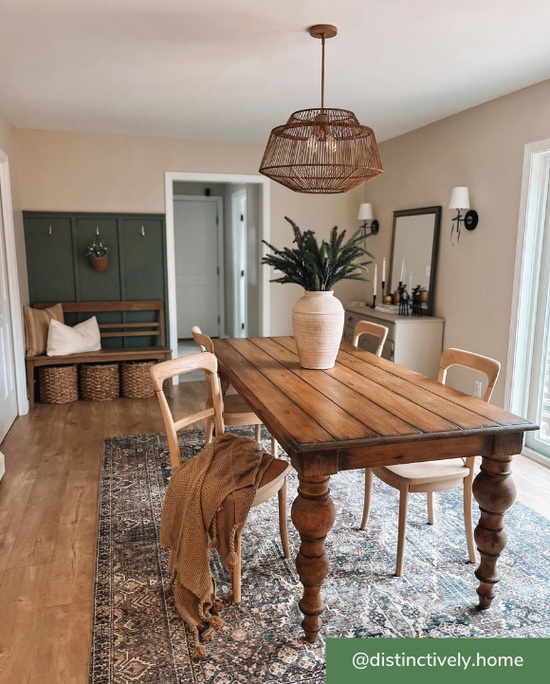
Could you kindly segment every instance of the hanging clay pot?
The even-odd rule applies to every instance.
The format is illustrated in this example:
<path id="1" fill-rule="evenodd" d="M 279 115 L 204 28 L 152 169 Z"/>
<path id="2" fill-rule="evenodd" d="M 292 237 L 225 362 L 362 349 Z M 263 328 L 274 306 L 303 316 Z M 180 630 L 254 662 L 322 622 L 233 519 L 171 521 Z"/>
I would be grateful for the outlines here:
<path id="1" fill-rule="evenodd" d="M 106 270 L 108 266 L 108 254 L 103 255 L 105 256 L 94 258 L 95 257 L 90 257 L 91 264 L 94 270 L 100 272 Z"/>

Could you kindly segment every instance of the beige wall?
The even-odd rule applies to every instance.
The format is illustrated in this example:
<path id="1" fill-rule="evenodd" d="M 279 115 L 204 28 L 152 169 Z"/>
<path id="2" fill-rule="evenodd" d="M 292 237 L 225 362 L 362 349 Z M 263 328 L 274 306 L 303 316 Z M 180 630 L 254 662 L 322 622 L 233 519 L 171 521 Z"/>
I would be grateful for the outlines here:
<path id="1" fill-rule="evenodd" d="M 364 198 L 373 205 L 374 216 L 380 220 L 380 232 L 367 243 L 378 257 L 389 256 L 393 210 L 442 204 L 443 209 L 435 301 L 435 314 L 446 319 L 444 346 L 463 348 L 496 358 L 504 365 L 492 402 L 503 404 L 521 184 L 524 144 L 550 138 L 550 80 L 454 115 L 381 144 L 380 149 L 385 174 L 364 186 Z M 449 238 L 452 218 L 457 212 L 447 209 L 453 186 L 469 186 L 471 206 L 479 212 L 480 221 L 477 229 L 470 233 L 463 229 L 460 244 L 453 247 Z M 468 392 L 474 390 L 471 378 L 454 372 L 454 385 Z M 364 296 L 371 296 L 371 285 L 363 287 Z"/>
<path id="2" fill-rule="evenodd" d="M 172 171 L 251 174 L 257 173 L 264 144 L 201 141 L 113 135 L 86 134 L 35 130 L 17 130 L 21 186 L 21 207 L 26 210 L 141 212 L 164 212 L 164 171 Z M 288 215 L 302 227 L 316 230 L 319 236 L 326 237 L 334 224 L 353 230 L 359 226 L 356 217 L 362 194 L 361 188 L 344 195 L 312 196 L 296 194 L 276 184 L 272 184 L 271 223 L 271 241 L 278 247 L 291 243 L 292 233 L 283 216 Z M 301 291 L 297 286 L 271 284 L 271 334 L 287 334 L 291 333 L 291 310 Z M 353 298 L 358 288 L 355 283 L 341 285 L 336 292 L 344 299 Z"/>
<path id="3" fill-rule="evenodd" d="M 12 202 L 14 213 L 14 221 L 18 266 L 18 275 L 20 287 L 20 294 L 23 305 L 28 302 L 28 290 L 24 239 L 22 225 L 22 221 L 19 180 L 18 171 L 18 157 L 17 150 L 16 129 L 0 114 L 0 150 L 5 153 L 8 157 L 10 169 L 10 182 L 11 186 Z"/>
<path id="4" fill-rule="evenodd" d="M 288 215 L 303 228 L 312 228 L 325 237 L 334 224 L 351 231 L 357 229 L 357 207 L 363 198 L 371 203 L 381 226 L 380 233 L 368 240 L 368 247 L 379 260 L 389 253 L 393 210 L 440 204 L 443 209 L 435 303 L 435 313 L 447 319 L 444 346 L 462 347 L 500 359 L 504 371 L 493 397 L 498 405 L 503 401 L 524 144 L 550 137 L 550 80 L 479 106 L 381 144 L 384 175 L 345 195 L 313 196 L 296 194 L 272 183 L 271 240 L 277 247 L 290 243 L 292 233 L 283 216 Z M 21 201 L 15 181 L 14 205 L 31 210 L 164 212 L 164 171 L 182 171 L 256 174 L 263 149 L 263 144 L 201 141 L 27 130 L 16 131 Z M 449 235 L 453 213 L 447 207 L 453 186 L 468 185 L 472 204 L 481 216 L 476 232 L 463 231 L 460 245 L 451 246 Z M 297 286 L 271 284 L 271 333 L 288 334 L 291 330 L 291 308 L 301 292 Z M 340 299 L 371 299 L 371 284 L 344 283 L 336 287 Z M 13 128 L 5 122 L 0 124 L 0 141 L 14 157 Z M 451 379 L 463 390 L 471 391 L 471 379 L 456 373 Z M 21 225 L 18 221 L 20 264 L 24 264 Z"/>

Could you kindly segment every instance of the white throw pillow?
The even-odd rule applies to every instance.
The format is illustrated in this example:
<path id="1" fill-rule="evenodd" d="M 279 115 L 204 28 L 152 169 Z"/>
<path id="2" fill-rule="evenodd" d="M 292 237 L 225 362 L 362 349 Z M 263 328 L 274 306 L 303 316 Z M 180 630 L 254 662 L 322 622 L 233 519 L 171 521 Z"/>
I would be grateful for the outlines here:
<path id="1" fill-rule="evenodd" d="M 95 316 L 73 327 L 65 325 L 54 319 L 51 320 L 49 326 L 46 352 L 48 356 L 61 356 L 86 352 L 97 351 L 101 349 L 100 332 L 96 317 Z"/>

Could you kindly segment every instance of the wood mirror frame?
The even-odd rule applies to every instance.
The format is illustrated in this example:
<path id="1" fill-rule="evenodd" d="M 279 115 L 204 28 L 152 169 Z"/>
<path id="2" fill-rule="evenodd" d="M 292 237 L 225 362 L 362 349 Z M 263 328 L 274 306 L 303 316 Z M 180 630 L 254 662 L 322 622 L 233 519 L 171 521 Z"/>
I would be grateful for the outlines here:
<path id="1" fill-rule="evenodd" d="M 433 316 L 435 285 L 441 216 L 442 206 L 433 206 L 422 208 L 403 210 L 393 212 L 393 219 L 391 243 L 390 260 L 388 276 L 388 292 L 395 290 L 392 280 L 394 267 L 400 267 L 394 263 L 397 220 L 402 217 L 433 214 L 434 220 L 434 224 L 432 236 L 430 271 L 428 290 L 428 296 L 427 309 L 423 311 L 423 315 L 429 316 Z M 408 286 L 408 280 L 405 274 L 405 282 Z"/>

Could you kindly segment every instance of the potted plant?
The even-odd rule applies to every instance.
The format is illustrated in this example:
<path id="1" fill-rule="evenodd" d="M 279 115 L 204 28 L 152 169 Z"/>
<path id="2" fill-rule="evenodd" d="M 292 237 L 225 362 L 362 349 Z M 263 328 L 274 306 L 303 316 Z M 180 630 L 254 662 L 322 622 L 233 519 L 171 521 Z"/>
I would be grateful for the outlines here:
<path id="1" fill-rule="evenodd" d="M 91 243 L 87 246 L 86 256 L 90 258 L 92 267 L 97 271 L 103 271 L 107 269 L 108 265 L 108 255 L 110 248 L 104 243 L 100 239 L 98 235 L 96 235 Z"/>
<path id="2" fill-rule="evenodd" d="M 305 294 L 295 305 L 292 316 L 293 329 L 301 366 L 310 369 L 328 369 L 334 366 L 342 335 L 344 322 L 344 310 L 340 301 L 333 296 L 333 285 L 342 280 L 368 280 L 361 275 L 371 261 L 357 261 L 365 256 L 373 257 L 360 243 L 364 240 L 358 231 L 345 243 L 346 230 L 339 233 L 337 226 L 332 229 L 329 243 L 323 240 L 319 246 L 313 230 L 303 231 L 289 218 L 284 217 L 293 227 L 295 248 L 285 248 L 281 250 L 264 241 L 273 253 L 265 256 L 261 261 L 284 274 L 270 282 L 298 284 L 304 288 Z"/>

